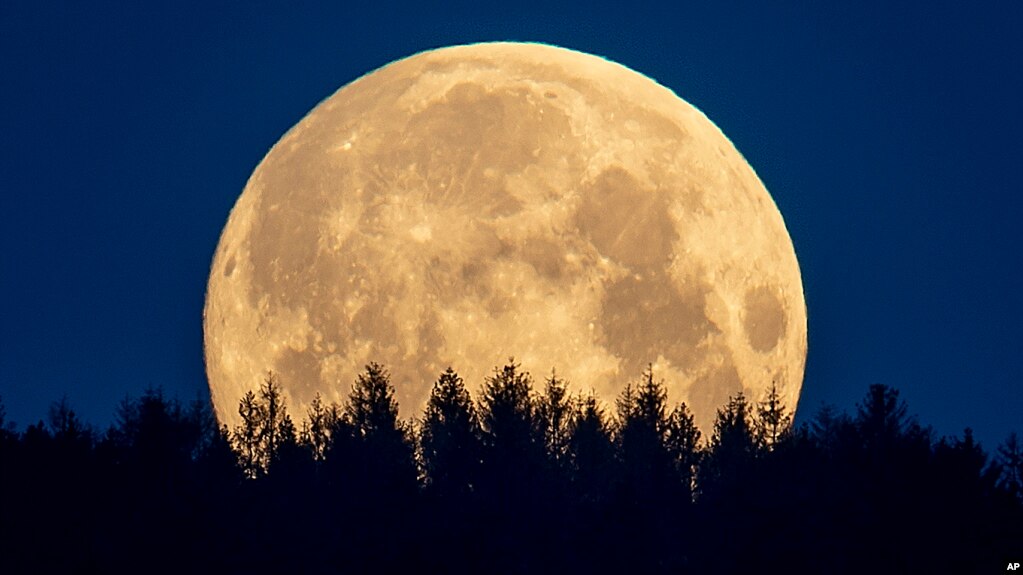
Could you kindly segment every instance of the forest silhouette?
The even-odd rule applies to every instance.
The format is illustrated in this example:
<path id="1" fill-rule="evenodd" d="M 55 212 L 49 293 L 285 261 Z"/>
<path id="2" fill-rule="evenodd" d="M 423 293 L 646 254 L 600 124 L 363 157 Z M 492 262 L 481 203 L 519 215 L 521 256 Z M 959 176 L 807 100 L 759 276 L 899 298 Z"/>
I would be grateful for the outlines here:
<path id="1" fill-rule="evenodd" d="M 808 573 L 964 573 L 1000 571 L 1023 556 L 1023 449 L 1014 433 L 989 456 L 966 429 L 961 437 L 939 437 L 912 417 L 895 388 L 872 384 L 851 414 L 826 406 L 798 427 L 773 388 L 761 402 L 736 394 L 718 411 L 711 436 L 703 437 L 686 405 L 669 405 L 665 384 L 649 369 L 607 408 L 592 395 L 577 395 L 554 373 L 538 384 L 513 361 L 492 371 L 475 399 L 452 368 L 439 375 L 424 412 L 415 421 L 401 421 L 386 368 L 368 364 L 340 405 L 316 399 L 298 421 L 288 412 L 277 374 L 271 373 L 239 402 L 240 426 L 219 426 L 207 397 L 185 404 L 154 389 L 118 405 L 114 423 L 102 433 L 80 420 L 65 399 L 53 405 L 47 418 L 19 432 L 0 415 L 0 572 L 5 573 L 571 573 L 746 573 L 754 571 Z"/>

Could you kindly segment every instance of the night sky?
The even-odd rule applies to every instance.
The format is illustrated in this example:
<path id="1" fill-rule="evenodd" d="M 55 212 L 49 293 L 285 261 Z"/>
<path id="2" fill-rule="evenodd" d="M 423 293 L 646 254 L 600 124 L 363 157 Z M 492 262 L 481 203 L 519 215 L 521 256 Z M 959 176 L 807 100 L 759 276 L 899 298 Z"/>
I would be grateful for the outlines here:
<path id="1" fill-rule="evenodd" d="M 800 413 L 804 419 L 824 403 L 851 409 L 873 382 L 896 386 L 920 420 L 941 435 L 958 434 L 969 425 L 990 451 L 1013 429 L 1023 432 L 1023 256 L 1023 171 L 1023 4 L 1016 2 L 946 2 L 837 8 L 825 2 L 771 9 L 759 3 L 710 3 L 714 7 L 661 8 L 625 3 L 605 7 L 586 2 L 544 8 L 399 6 L 376 2 L 313 9 L 255 3 L 210 7 L 216 4 L 5 1 L 0 4 L 0 390 L 8 415 L 20 427 L 46 417 L 48 405 L 65 395 L 83 418 L 105 429 L 119 400 L 155 386 L 186 401 L 206 392 L 202 344 L 202 308 L 209 265 L 221 230 L 248 177 L 271 146 L 316 104 L 350 81 L 396 59 L 441 46 L 493 40 L 540 41 L 603 56 L 656 79 L 702 111 L 729 137 L 761 177 L 785 217 L 802 270 L 809 315 L 809 352 Z"/>

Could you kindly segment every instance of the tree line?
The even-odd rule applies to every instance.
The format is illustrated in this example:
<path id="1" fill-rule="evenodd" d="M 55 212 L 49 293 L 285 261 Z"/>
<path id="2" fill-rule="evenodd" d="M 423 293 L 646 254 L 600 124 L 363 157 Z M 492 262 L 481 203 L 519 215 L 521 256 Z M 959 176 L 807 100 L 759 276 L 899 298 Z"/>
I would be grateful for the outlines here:
<path id="1" fill-rule="evenodd" d="M 65 400 L 54 404 L 47 419 L 18 432 L 6 422 L 0 402 L 0 572 L 174 572 L 197 569 L 225 572 L 361 573 L 372 572 L 475 573 L 563 572 L 730 573 L 776 568 L 799 572 L 967 572 L 1006 565 L 1023 550 L 1023 449 L 1014 433 L 990 456 L 966 429 L 961 437 L 939 437 L 912 417 L 895 388 L 874 384 L 850 414 L 825 406 L 799 427 L 773 387 L 760 402 L 738 393 L 718 410 L 710 437 L 703 437 L 685 403 L 669 406 L 665 384 L 650 369 L 626 387 L 609 410 L 592 395 L 575 395 L 555 372 L 538 384 L 512 360 L 492 372 L 475 399 L 457 373 L 449 367 L 434 383 L 425 411 L 413 421 L 401 421 L 387 370 L 378 364 L 367 365 L 342 403 L 326 403 L 318 396 L 297 422 L 288 411 L 277 374 L 271 373 L 239 402 L 240 424 L 233 429 L 219 425 L 206 398 L 185 405 L 155 389 L 119 404 L 113 425 L 102 434 L 80 420 Z"/>

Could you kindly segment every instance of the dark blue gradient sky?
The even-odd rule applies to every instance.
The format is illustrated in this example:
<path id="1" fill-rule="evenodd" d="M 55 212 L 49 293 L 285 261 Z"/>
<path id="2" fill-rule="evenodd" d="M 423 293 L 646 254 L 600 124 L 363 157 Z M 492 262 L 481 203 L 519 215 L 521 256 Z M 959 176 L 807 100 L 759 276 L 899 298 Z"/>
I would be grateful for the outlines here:
<path id="1" fill-rule="evenodd" d="M 810 350 L 801 407 L 804 418 L 825 402 L 850 409 L 873 382 L 898 386 L 913 412 L 942 436 L 971 425 L 989 450 L 1013 429 L 1023 431 L 1023 258 L 1019 253 L 1023 238 L 1023 4 L 1016 2 L 853 3 L 842 9 L 827 3 L 706 3 L 714 7 L 573 3 L 555 7 L 367 3 L 313 8 L 264 3 L 49 2 L 6 0 L 0 6 L 0 389 L 10 419 L 23 425 L 44 417 L 49 403 L 65 395 L 86 419 L 105 428 L 118 401 L 154 385 L 185 400 L 205 392 L 201 316 L 206 278 L 219 233 L 249 174 L 276 140 L 318 102 L 346 83 L 388 62 L 429 48 L 487 40 L 535 40 L 599 54 L 651 76 L 703 111 L 738 146 L 768 187 L 787 222 L 802 267 L 808 305 Z"/>

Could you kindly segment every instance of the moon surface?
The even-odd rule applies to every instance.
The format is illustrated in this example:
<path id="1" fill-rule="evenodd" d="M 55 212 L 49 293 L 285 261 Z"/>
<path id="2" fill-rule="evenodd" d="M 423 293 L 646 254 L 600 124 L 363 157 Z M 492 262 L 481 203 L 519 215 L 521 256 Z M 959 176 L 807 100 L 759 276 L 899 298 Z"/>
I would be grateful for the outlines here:
<path id="1" fill-rule="evenodd" d="M 577 391 L 591 389 L 608 404 L 650 364 L 667 385 L 670 402 L 686 401 L 704 433 L 710 432 L 717 409 L 739 390 L 757 402 L 774 382 L 789 410 L 795 410 L 803 378 L 806 353 L 806 310 L 797 260 L 780 212 L 756 174 L 722 132 L 698 110 L 646 76 L 596 56 L 540 44 L 492 43 L 437 49 L 397 61 L 356 80 L 320 103 L 275 145 L 253 173 L 231 213 L 213 259 L 204 314 L 206 366 L 215 409 L 222 423 L 238 424 L 238 401 L 271 370 L 277 372 L 292 414 L 301 419 L 317 392 L 328 401 L 343 401 L 358 373 L 372 360 L 389 368 L 403 417 L 419 417 L 438 374 L 451 364 L 474 391 L 511 356 L 539 380 L 555 368 Z"/>

